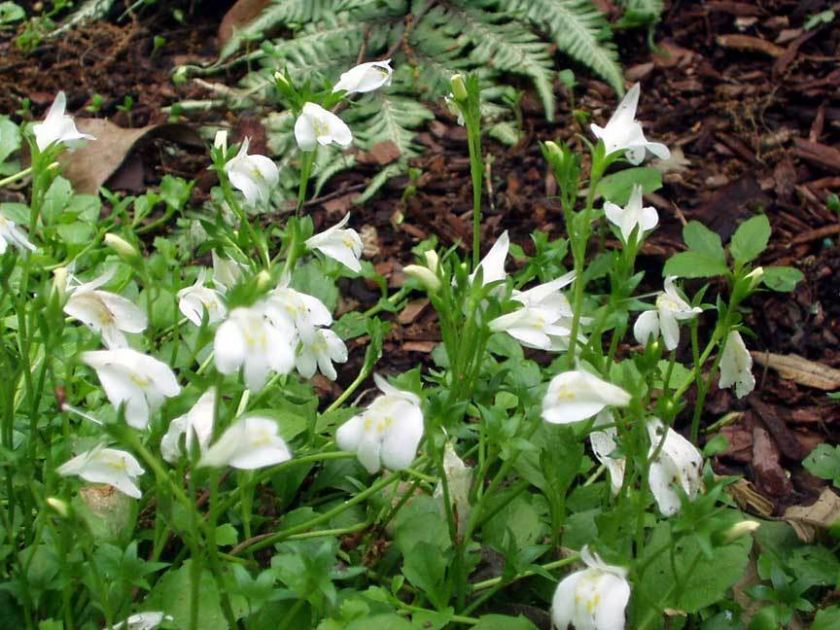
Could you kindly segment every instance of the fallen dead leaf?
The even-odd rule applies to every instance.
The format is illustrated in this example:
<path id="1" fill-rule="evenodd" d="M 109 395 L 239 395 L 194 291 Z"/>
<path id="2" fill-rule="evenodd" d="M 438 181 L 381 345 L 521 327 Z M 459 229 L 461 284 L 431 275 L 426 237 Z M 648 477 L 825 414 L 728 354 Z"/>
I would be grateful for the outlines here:
<path id="1" fill-rule="evenodd" d="M 218 31 L 218 38 L 220 48 L 224 49 L 226 44 L 231 40 L 237 30 L 241 30 L 261 14 L 267 6 L 271 4 L 273 0 L 237 0 L 231 8 L 227 11 L 220 24 Z"/>
<path id="2" fill-rule="evenodd" d="M 409 341 L 402 344 L 402 348 L 404 351 L 411 352 L 409 351 L 424 353 L 431 353 L 434 348 L 438 345 L 438 342 L 430 341 Z"/>
<path id="3" fill-rule="evenodd" d="M 840 497 L 830 488 L 824 488 L 816 502 L 809 506 L 792 506 L 785 511 L 784 518 L 793 528 L 800 539 L 808 543 L 813 542 L 818 530 L 829 528 L 840 519 Z"/>
<path id="4" fill-rule="evenodd" d="M 726 487 L 727 491 L 733 498 L 742 510 L 764 517 L 769 517 L 773 514 L 774 503 L 757 491 L 752 483 L 744 478 L 740 478 L 734 483 Z"/>
<path id="5" fill-rule="evenodd" d="M 804 358 L 800 356 L 791 354 L 787 355 L 759 352 L 752 352 L 753 359 L 761 365 L 778 371 L 783 379 L 791 380 L 799 384 L 827 391 L 832 391 L 840 389 L 840 370 Z"/>
<path id="6" fill-rule="evenodd" d="M 92 135 L 96 138 L 73 152 L 65 152 L 59 158 L 63 176 L 72 183 L 75 191 L 82 194 L 96 194 L 99 190 L 117 170 L 139 141 L 154 137 L 162 137 L 191 146 L 203 146 L 204 142 L 195 131 L 185 125 L 175 124 L 152 125 L 133 129 L 122 128 L 104 119 L 81 119 L 76 119 L 78 130 Z"/>

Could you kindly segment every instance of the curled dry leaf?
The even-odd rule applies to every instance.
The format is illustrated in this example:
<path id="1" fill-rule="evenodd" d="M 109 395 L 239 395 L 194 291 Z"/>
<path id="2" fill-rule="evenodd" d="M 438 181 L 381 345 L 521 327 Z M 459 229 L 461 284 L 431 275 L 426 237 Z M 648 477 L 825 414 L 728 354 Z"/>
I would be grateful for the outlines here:
<path id="1" fill-rule="evenodd" d="M 761 365 L 778 371 L 783 379 L 791 380 L 799 384 L 827 391 L 832 391 L 840 389 L 840 371 L 820 363 L 814 362 L 794 354 L 786 355 L 758 352 L 752 352 L 753 359 Z"/>
<path id="2" fill-rule="evenodd" d="M 95 194 L 119 168 L 131 152 L 140 141 L 159 136 L 188 146 L 204 146 L 204 143 L 195 131 L 185 125 L 177 124 L 152 125 L 133 129 L 119 127 L 107 120 L 78 118 L 75 123 L 81 132 L 93 135 L 96 139 L 70 153 L 65 151 L 59 158 L 63 174 L 73 185 L 75 192 L 82 194 Z"/>
<path id="3" fill-rule="evenodd" d="M 818 530 L 829 528 L 840 520 L 840 497 L 830 488 L 824 488 L 819 498 L 810 506 L 794 506 L 787 509 L 784 514 L 784 518 L 793 528 L 800 539 L 808 543 L 813 542 Z"/>

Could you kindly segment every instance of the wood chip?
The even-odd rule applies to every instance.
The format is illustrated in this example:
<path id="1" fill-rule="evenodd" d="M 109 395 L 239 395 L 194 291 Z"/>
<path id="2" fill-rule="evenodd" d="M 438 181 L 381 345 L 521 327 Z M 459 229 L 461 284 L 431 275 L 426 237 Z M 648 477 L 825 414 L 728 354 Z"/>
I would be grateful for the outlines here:
<path id="1" fill-rule="evenodd" d="M 818 165 L 833 171 L 840 172 L 840 150 L 820 143 L 814 142 L 800 138 L 795 138 L 794 143 L 795 147 L 794 152 L 800 158 Z"/>
<path id="2" fill-rule="evenodd" d="M 420 299 L 409 302 L 399 314 L 397 319 L 400 324 L 405 325 L 409 324 L 415 321 L 429 304 L 429 299 Z"/>
<path id="3" fill-rule="evenodd" d="M 752 467 L 758 489 L 764 494 L 780 498 L 788 496 L 792 491 L 792 485 L 780 463 L 780 455 L 776 444 L 767 430 L 757 425 L 753 430 L 753 446 Z"/>
<path id="4" fill-rule="evenodd" d="M 752 36 L 736 34 L 727 34 L 716 37 L 717 44 L 723 48 L 755 52 L 759 52 L 775 58 L 779 58 L 785 53 L 785 49 L 764 39 Z"/>
<path id="5" fill-rule="evenodd" d="M 431 353 L 434 348 L 438 345 L 438 342 L 430 341 L 409 341 L 402 344 L 402 349 L 405 351 L 412 352 Z"/>
<path id="6" fill-rule="evenodd" d="M 755 361 L 763 366 L 776 370 L 783 379 L 791 380 L 802 385 L 826 391 L 832 391 L 840 389 L 840 370 L 791 354 L 785 355 L 755 351 L 751 353 Z"/>

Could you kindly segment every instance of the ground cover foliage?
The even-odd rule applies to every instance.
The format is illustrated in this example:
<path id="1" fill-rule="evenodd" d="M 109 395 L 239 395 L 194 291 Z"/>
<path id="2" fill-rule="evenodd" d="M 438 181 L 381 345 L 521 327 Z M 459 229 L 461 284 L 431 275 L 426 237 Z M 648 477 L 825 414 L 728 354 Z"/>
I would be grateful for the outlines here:
<path id="1" fill-rule="evenodd" d="M 158 192 L 127 199 L 107 198 L 115 210 L 100 221 L 100 199 L 74 193 L 52 162 L 77 139 L 66 122 L 23 130 L 4 124 L 4 174 L 19 182 L 19 145 L 28 142 L 33 157 L 27 204 L 3 204 L 3 338 L 6 477 L 3 611 L 12 625 L 103 627 L 135 615 L 129 627 L 264 627 L 446 627 L 523 628 L 553 620 L 597 627 L 680 625 L 776 627 L 803 613 L 830 628 L 837 610 L 820 602 L 838 576 L 832 547 L 799 543 L 784 523 L 764 522 L 756 533 L 759 577 L 740 599 L 730 590 L 749 565 L 752 525 L 725 493 L 733 478 L 715 478 L 694 447 L 656 424 L 670 425 L 682 410 L 689 421 L 681 432 L 695 441 L 704 397 L 717 376 L 740 397 L 752 387 L 740 304 L 755 290 L 790 291 L 801 277 L 792 267 L 758 269 L 754 263 L 770 239 L 769 224 L 761 214 L 744 222 L 727 243 L 695 221 L 684 227 L 686 250 L 667 261 L 662 293 L 637 294 L 636 252 L 656 221 L 640 195 L 660 186 L 655 171 L 635 164 L 663 150 L 637 135 L 629 105 L 596 136 L 585 159 L 561 145 L 545 145 L 545 161 L 557 181 L 568 238 L 553 240 L 534 233 L 536 256 L 526 257 L 501 236 L 493 247 L 473 247 L 466 260 L 430 241 L 419 245 L 406 287 L 366 313 L 348 313 L 333 322 L 341 278 L 376 277 L 347 225 L 316 235 L 306 216 L 287 218 L 264 231 L 255 226 L 282 173 L 220 136 L 207 156 L 221 180 L 208 207 L 186 211 L 191 182 L 172 179 Z M 439 315 L 443 339 L 430 370 L 394 375 L 356 399 L 381 352 L 385 311 L 400 305 L 408 292 L 426 293 Z M 271 78 L 293 118 L 320 140 L 343 143 L 341 121 L 304 107 L 306 101 L 331 107 L 337 98 L 331 90 L 311 91 L 283 74 Z M 483 175 L 478 77 L 445 86 L 466 123 L 479 221 Z M 344 342 L 366 336 L 359 378 L 328 409 L 319 404 L 311 379 L 316 370 L 331 379 Z M 144 242 L 152 205 L 191 219 L 188 233 Z M 836 453 L 825 446 L 806 465 L 827 479 L 836 479 Z M 316 158 L 305 129 L 296 136 L 303 174 Z M 721 277 L 726 288 L 709 299 L 701 279 Z M 127 346 L 169 366 L 178 380 L 173 383 L 162 365 L 128 354 Z M 701 310 L 717 323 L 705 332 L 697 324 Z M 675 277 L 701 280 L 689 294 Z M 702 454 L 710 456 L 725 445 L 711 442 Z M 617 353 L 622 339 L 634 345 L 631 353 Z M 300 202 L 313 193 L 304 176 Z M 681 337 L 688 359 L 673 353 Z M 556 353 L 537 361 L 533 348 Z M 567 607 L 569 593 L 583 604 Z"/>

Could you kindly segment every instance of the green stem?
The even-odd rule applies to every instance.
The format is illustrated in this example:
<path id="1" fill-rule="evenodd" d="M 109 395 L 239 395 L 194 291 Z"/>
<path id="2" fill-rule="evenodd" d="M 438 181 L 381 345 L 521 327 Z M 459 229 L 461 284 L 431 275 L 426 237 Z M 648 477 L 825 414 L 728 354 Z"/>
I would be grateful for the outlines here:
<path id="1" fill-rule="evenodd" d="M 300 217 L 305 200 L 309 181 L 315 160 L 316 156 L 316 150 L 302 151 L 301 169 L 301 173 L 297 201 L 296 214 Z"/>
<path id="2" fill-rule="evenodd" d="M 24 169 L 17 173 L 0 180 L 0 188 L 4 187 L 17 181 L 29 175 L 32 171 L 32 166 L 31 166 Z"/>
<path id="3" fill-rule="evenodd" d="M 394 472 L 375 483 L 365 490 L 338 506 L 303 523 L 285 530 L 271 534 L 259 536 L 244 541 L 231 550 L 230 554 L 235 556 L 246 550 L 253 552 L 273 545 L 287 539 L 291 536 L 302 533 L 315 526 L 328 521 L 354 506 L 366 500 L 370 497 L 380 492 L 400 479 L 400 472 Z"/>

